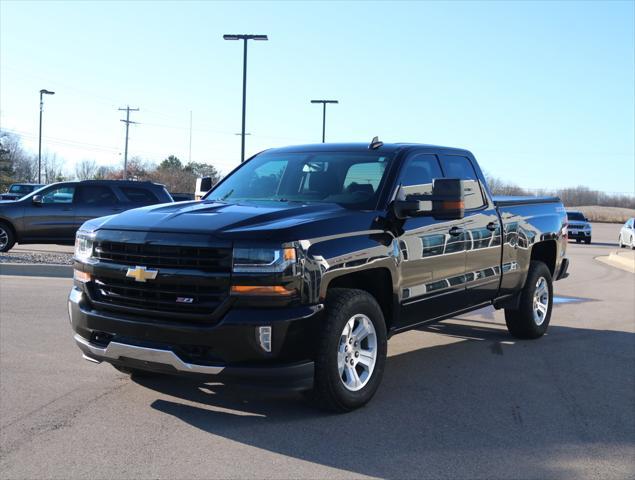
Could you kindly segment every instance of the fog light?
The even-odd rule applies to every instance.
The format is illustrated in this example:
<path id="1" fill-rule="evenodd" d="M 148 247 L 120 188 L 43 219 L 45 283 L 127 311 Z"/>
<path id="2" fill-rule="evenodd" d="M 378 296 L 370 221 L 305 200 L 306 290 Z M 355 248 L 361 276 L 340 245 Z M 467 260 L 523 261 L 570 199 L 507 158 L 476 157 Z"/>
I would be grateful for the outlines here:
<path id="1" fill-rule="evenodd" d="M 261 326 L 257 328 L 257 339 L 260 347 L 266 352 L 271 353 L 271 326 Z"/>

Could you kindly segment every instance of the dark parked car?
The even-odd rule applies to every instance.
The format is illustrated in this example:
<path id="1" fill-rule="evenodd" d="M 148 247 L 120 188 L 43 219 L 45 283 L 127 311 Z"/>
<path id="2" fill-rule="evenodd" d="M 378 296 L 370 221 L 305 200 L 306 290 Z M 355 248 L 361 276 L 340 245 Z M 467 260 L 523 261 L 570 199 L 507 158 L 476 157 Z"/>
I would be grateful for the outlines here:
<path id="1" fill-rule="evenodd" d="M 109 362 L 122 371 L 139 375 L 147 371 L 201 376 L 208 381 L 245 382 L 307 390 L 323 405 L 338 412 L 354 409 L 368 402 L 378 388 L 386 364 L 387 340 L 392 335 L 489 305 L 504 309 L 508 330 L 515 338 L 532 339 L 542 336 L 548 328 L 553 304 L 553 282 L 567 275 L 566 211 L 558 198 L 492 197 L 475 157 L 467 150 L 411 144 L 383 144 L 375 140 L 370 146 L 358 144 L 324 144 L 271 149 L 243 163 L 209 192 L 203 201 L 148 207 L 88 222 L 78 231 L 75 255 L 75 278 L 68 305 L 75 340 L 87 360 Z"/>
<path id="2" fill-rule="evenodd" d="M 194 194 L 186 193 L 170 193 L 171 197 L 172 197 L 174 202 L 191 201 L 195 199 Z"/>
<path id="3" fill-rule="evenodd" d="M 5 252 L 11 249 L 15 243 L 73 243 L 76 231 L 85 221 L 98 217 L 115 214 L 130 209 L 153 204 L 172 202 L 172 198 L 162 185 L 146 182 L 107 180 L 93 180 L 77 182 L 63 182 L 54 184 L 27 195 L 16 201 L 0 201 L 0 252 Z"/>
<path id="4" fill-rule="evenodd" d="M 15 183 L 11 185 L 6 193 L 0 194 L 0 200 L 16 200 L 45 186 L 44 184 Z"/>

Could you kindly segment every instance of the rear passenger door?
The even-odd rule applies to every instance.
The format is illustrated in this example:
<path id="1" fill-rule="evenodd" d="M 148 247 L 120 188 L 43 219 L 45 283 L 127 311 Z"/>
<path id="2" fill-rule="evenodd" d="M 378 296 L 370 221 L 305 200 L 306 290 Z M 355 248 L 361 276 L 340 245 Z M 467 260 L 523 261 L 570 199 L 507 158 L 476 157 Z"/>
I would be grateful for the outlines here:
<path id="1" fill-rule="evenodd" d="M 466 260 L 465 276 L 466 294 L 466 306 L 472 306 L 491 300 L 497 295 L 501 276 L 501 230 L 497 210 L 488 197 L 484 188 L 479 180 L 473 161 L 466 156 L 458 155 L 441 155 L 440 160 L 446 178 L 459 178 L 464 181 L 465 207 L 465 216 L 463 224 L 465 238 Z"/>
<path id="2" fill-rule="evenodd" d="M 398 238 L 402 256 L 401 269 L 401 283 L 402 311 L 399 328 L 423 322 L 459 310 L 465 306 L 465 239 L 464 220 L 437 220 L 430 216 L 406 218 L 403 225 L 403 234 Z M 436 154 L 416 153 L 408 157 L 402 165 L 397 184 L 401 185 L 407 194 L 432 194 L 432 179 L 444 177 Z"/>
<path id="3" fill-rule="evenodd" d="M 104 216 L 112 215 L 124 210 L 124 205 L 119 199 L 111 187 L 107 185 L 80 185 L 77 188 L 75 199 L 76 218 L 79 225 L 91 219 Z"/>
<path id="4" fill-rule="evenodd" d="M 132 186 L 118 186 L 119 189 L 123 195 L 126 203 L 124 209 L 130 209 L 161 203 L 159 199 L 151 189 Z"/>

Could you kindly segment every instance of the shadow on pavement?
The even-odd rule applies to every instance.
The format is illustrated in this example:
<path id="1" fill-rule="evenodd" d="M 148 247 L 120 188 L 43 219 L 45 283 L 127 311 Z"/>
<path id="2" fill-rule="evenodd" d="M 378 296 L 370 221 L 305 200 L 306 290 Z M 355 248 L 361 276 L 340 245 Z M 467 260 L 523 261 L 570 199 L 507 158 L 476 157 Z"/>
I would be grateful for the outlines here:
<path id="1" fill-rule="evenodd" d="M 605 475 L 629 476 L 629 458 L 635 446 L 635 382 L 633 375 L 635 337 L 633 333 L 552 326 L 547 336 L 537 341 L 514 341 L 502 327 L 487 319 L 470 321 L 472 327 L 447 321 L 424 329 L 452 337 L 453 343 L 421 349 L 389 357 L 382 386 L 369 406 L 343 416 L 316 411 L 301 401 L 300 395 L 268 395 L 177 378 L 161 377 L 134 381 L 163 395 L 152 402 L 152 408 L 209 433 L 261 449 L 361 475 L 394 478 L 414 478 L 537 477 L 576 476 L 576 465 L 593 460 L 600 466 L 606 461 Z"/>

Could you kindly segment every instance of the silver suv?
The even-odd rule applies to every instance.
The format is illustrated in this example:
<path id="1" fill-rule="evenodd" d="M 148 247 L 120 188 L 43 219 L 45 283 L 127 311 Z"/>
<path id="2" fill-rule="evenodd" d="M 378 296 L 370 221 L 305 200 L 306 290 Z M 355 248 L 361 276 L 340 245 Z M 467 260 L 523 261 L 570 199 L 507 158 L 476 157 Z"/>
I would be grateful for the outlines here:
<path id="1" fill-rule="evenodd" d="M 592 230 L 591 225 L 582 212 L 569 210 L 567 211 L 568 223 L 568 235 L 569 239 L 575 239 L 578 244 L 583 241 L 587 244 L 591 244 L 592 234 Z"/>

